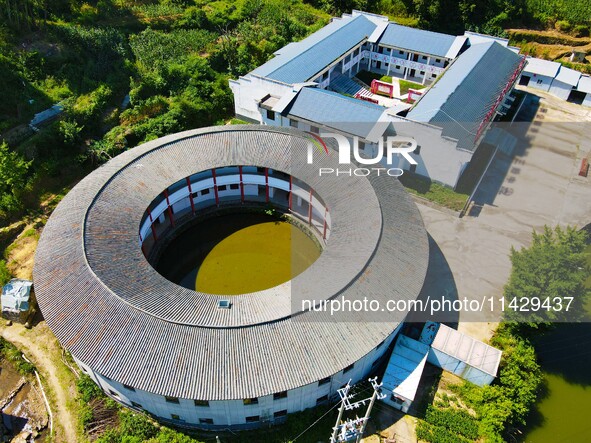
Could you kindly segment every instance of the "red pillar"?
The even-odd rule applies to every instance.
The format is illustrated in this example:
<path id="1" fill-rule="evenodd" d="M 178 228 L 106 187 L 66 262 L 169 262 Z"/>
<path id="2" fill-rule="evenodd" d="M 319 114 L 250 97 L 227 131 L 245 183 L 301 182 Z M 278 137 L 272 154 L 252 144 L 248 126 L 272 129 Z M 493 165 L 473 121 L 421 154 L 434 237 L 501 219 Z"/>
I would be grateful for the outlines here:
<path id="1" fill-rule="evenodd" d="M 243 171 L 242 166 L 239 166 L 240 180 L 241 199 L 241 202 L 244 203 L 245 197 L 244 192 L 243 175 Z"/>
<path id="2" fill-rule="evenodd" d="M 143 238 L 140 232 L 139 237 L 142 252 L 146 257 L 146 253 Z"/>
<path id="3" fill-rule="evenodd" d="M 326 240 L 327 224 L 327 215 L 328 211 L 326 206 L 325 209 L 324 219 L 323 230 L 323 239 Z"/>
<path id="4" fill-rule="evenodd" d="M 269 192 L 268 175 L 268 168 L 265 168 L 265 184 L 266 200 L 267 204 L 269 201 Z"/>
<path id="5" fill-rule="evenodd" d="M 149 209 L 148 208 L 148 213 L 150 221 L 150 225 L 154 241 L 157 241 L 157 237 L 156 230 L 155 230 L 153 218 Z"/>
<path id="6" fill-rule="evenodd" d="M 189 197 L 192 210 L 192 213 L 195 214 L 195 209 L 194 200 L 192 194 L 192 189 L 190 179 L 189 177 L 186 177 L 187 187 L 188 185 Z"/>
<path id="7" fill-rule="evenodd" d="M 212 173 L 214 184 L 214 190 L 216 205 L 220 206 L 219 205 L 219 197 L 217 184 L 217 180 L 215 168 L 213 170 L 212 168 Z"/>
<path id="8" fill-rule="evenodd" d="M 312 222 L 312 207 L 313 191 L 314 190 L 310 189 L 309 210 L 308 212 L 309 223 L 311 226 Z"/>
<path id="9" fill-rule="evenodd" d="M 289 183 L 289 188 L 288 205 L 290 212 L 292 208 L 292 177 L 290 174 Z"/>
<path id="10" fill-rule="evenodd" d="M 167 208 L 171 224 L 174 228 L 174 218 L 171 206 L 170 205 L 168 191 L 169 190 L 165 189 L 164 192 L 167 204 Z"/>

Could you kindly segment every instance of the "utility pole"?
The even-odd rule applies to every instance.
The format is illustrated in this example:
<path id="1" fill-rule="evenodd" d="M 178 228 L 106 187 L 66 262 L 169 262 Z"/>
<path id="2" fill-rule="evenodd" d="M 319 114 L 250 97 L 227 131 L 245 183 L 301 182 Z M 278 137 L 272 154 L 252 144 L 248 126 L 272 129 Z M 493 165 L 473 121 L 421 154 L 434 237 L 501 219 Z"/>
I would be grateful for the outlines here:
<path id="1" fill-rule="evenodd" d="M 370 383 L 371 383 L 374 390 L 367 410 L 363 421 L 361 426 L 362 426 L 357 438 L 357 443 L 360 443 L 366 427 L 368 421 L 370 417 L 370 414 L 376 399 L 382 399 L 386 397 L 383 393 L 382 395 L 380 389 L 382 385 L 377 383 L 377 377 L 372 378 L 374 379 L 369 379 Z"/>
<path id="2" fill-rule="evenodd" d="M 345 408 L 345 404 L 349 399 L 348 393 L 350 388 L 349 384 L 350 380 L 345 387 L 337 390 L 338 393 L 341 399 L 341 403 L 340 407 L 339 412 L 335 426 L 333 429 L 333 433 L 330 440 L 331 443 L 337 443 L 337 434 L 340 426 L 340 422 Z"/>
<path id="3" fill-rule="evenodd" d="M 369 420 L 371 411 L 376 399 L 381 399 L 386 397 L 380 391 L 381 384 L 377 384 L 377 377 L 369 380 L 374 390 L 372 396 L 354 403 L 349 402 L 351 397 L 348 394 L 350 387 L 349 382 L 345 387 L 338 390 L 339 395 L 341 398 L 341 404 L 338 417 L 330 440 L 331 443 L 339 443 L 350 442 L 354 440 L 358 443 L 360 442 L 366 427 L 367 421 Z M 364 417 L 360 418 L 358 417 L 354 420 L 349 419 L 341 424 L 341 421 L 344 410 L 350 410 L 358 408 L 365 405 L 369 400 L 369 405 Z"/>

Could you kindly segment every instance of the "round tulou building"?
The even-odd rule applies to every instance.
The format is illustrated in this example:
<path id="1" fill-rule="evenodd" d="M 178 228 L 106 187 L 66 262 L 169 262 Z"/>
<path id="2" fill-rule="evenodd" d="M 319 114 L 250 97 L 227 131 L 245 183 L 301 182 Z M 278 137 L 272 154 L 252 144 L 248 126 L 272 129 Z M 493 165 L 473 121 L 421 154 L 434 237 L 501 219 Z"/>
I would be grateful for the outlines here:
<path id="1" fill-rule="evenodd" d="M 335 400 L 342 385 L 367 379 L 388 356 L 404 319 L 394 315 L 375 320 L 371 312 L 328 312 L 320 308 L 330 301 L 360 301 L 368 297 L 384 305 L 387 300 L 415 300 L 423 286 L 428 260 L 428 239 L 418 210 L 396 178 L 319 176 L 318 167 L 336 157 L 314 152 L 314 165 L 304 164 L 310 143 L 307 134 L 293 129 L 240 125 L 193 130 L 151 141 L 119 155 L 87 176 L 60 202 L 43 231 L 36 254 L 34 280 L 38 302 L 47 324 L 85 372 L 114 400 L 175 425 L 206 429 L 254 427 L 283 420 L 286 415 Z"/>

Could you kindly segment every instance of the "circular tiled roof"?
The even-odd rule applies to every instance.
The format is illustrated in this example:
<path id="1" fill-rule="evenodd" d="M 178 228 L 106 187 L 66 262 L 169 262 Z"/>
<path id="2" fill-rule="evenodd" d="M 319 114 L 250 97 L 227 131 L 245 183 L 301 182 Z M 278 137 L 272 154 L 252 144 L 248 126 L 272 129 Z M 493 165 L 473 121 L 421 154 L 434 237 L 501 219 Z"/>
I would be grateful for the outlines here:
<path id="1" fill-rule="evenodd" d="M 44 229 L 37 251 L 34 278 L 37 299 L 48 324 L 60 341 L 75 356 L 101 374 L 131 386 L 158 394 L 209 400 L 237 399 L 264 395 L 298 387 L 336 373 L 372 350 L 396 328 L 401 317 L 384 318 L 368 327 L 375 318 L 369 313 L 327 315 L 321 312 L 305 311 L 294 300 L 303 297 L 317 302 L 331 298 L 364 299 L 416 299 L 422 286 L 428 262 L 428 241 L 418 210 L 395 178 L 318 176 L 318 167 L 331 159 L 315 156 L 315 168 L 293 159 L 303 157 L 309 143 L 304 133 L 295 130 L 255 126 L 236 126 L 199 129 L 158 139 L 125 152 L 87 176 L 59 204 Z M 232 296 L 232 309 L 218 309 L 219 296 L 192 291 L 168 281 L 149 265 L 138 244 L 138 228 L 147 206 L 169 185 L 199 171 L 234 165 L 263 166 L 288 173 L 311 186 L 331 210 L 331 236 L 319 259 L 292 281 L 257 293 Z"/>

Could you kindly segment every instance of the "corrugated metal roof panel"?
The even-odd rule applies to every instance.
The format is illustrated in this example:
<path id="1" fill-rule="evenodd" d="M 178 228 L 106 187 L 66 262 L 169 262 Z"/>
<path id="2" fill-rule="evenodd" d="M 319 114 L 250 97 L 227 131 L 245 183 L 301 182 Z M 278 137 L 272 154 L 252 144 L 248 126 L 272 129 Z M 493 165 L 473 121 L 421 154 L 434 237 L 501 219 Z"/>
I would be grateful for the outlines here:
<path id="1" fill-rule="evenodd" d="M 378 105 L 349 97 L 330 91 L 308 87 L 303 88 L 287 110 L 288 115 L 292 115 L 296 117 L 330 127 L 349 134 L 356 135 L 365 139 L 371 134 L 373 129 L 379 122 L 386 109 Z"/>
<path id="2" fill-rule="evenodd" d="M 266 63 L 254 70 L 253 74 L 290 84 L 311 80 L 314 76 L 331 63 L 372 34 L 377 25 L 362 15 L 354 17 L 345 17 L 341 19 L 336 19 L 328 25 L 300 42 L 286 46 L 280 50 L 280 54 Z"/>
<path id="3" fill-rule="evenodd" d="M 527 63 L 523 71 L 532 74 L 541 75 L 554 78 L 557 74 L 561 66 L 560 63 L 531 57 L 527 57 Z"/>
<path id="4" fill-rule="evenodd" d="M 390 23 L 384 32 L 379 42 L 380 44 L 422 53 L 445 57 L 449 50 L 456 40 L 455 36 L 403 26 L 395 23 Z"/>
<path id="5" fill-rule="evenodd" d="M 458 140 L 458 146 L 463 149 L 475 150 L 474 141 L 476 133 L 480 124 L 519 65 L 521 57 L 510 50 L 493 41 L 471 46 L 454 61 L 446 71 L 409 112 L 407 117 L 413 120 L 430 123 L 443 128 L 443 135 Z"/>
<path id="6" fill-rule="evenodd" d="M 591 93 L 591 77 L 583 75 L 581 77 L 577 86 L 577 90 L 587 93 Z"/>
<path id="7" fill-rule="evenodd" d="M 556 75 L 556 80 L 569 85 L 573 86 L 577 86 L 578 82 L 582 75 L 581 73 L 575 70 L 562 66 L 561 66 L 559 70 L 557 77 Z"/>
<path id="8" fill-rule="evenodd" d="M 464 362 L 473 367 L 481 370 L 494 377 L 497 373 L 500 362 L 502 352 L 495 348 L 462 333 L 443 324 L 440 324 L 439 329 L 431 347 L 459 360 Z"/>

